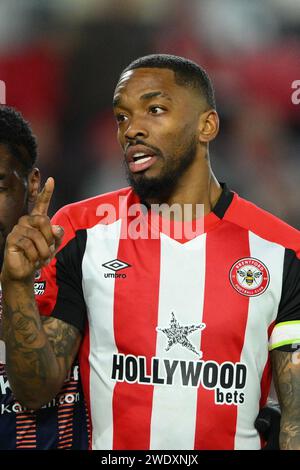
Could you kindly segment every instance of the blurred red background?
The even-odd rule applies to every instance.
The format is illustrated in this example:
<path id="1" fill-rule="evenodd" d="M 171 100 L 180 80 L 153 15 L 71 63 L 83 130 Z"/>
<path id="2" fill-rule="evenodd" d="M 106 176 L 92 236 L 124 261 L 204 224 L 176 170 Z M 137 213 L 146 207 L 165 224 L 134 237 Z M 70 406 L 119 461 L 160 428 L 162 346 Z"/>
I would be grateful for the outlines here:
<path id="1" fill-rule="evenodd" d="M 25 1 L 3 0 L 0 4 L 0 79 L 6 82 L 7 104 L 18 108 L 31 123 L 39 143 L 39 166 L 45 178 L 51 174 L 56 180 L 55 197 L 51 208 L 53 212 L 64 204 L 126 185 L 122 168 L 122 155 L 116 140 L 116 128 L 111 110 L 112 95 L 121 71 L 132 60 L 142 55 L 159 52 L 183 55 L 197 62 L 206 68 L 215 85 L 218 109 L 221 119 L 221 132 L 211 147 L 212 165 L 220 181 L 226 181 L 231 188 L 292 224 L 300 228 L 300 106 L 292 103 L 292 83 L 300 78 L 300 2 L 296 0 L 195 0 L 79 0 Z"/>

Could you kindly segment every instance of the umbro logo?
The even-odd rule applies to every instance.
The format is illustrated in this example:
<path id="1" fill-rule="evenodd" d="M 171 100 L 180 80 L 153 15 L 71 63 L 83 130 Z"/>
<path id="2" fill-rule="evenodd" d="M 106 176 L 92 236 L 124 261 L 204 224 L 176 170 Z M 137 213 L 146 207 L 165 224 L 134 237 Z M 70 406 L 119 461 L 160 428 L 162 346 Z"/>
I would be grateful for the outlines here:
<path id="1" fill-rule="evenodd" d="M 131 266 L 127 263 L 117 259 L 116 259 L 103 264 L 102 265 L 102 266 L 111 270 L 115 272 L 120 271 L 118 270 L 124 269 Z"/>
<path id="2" fill-rule="evenodd" d="M 118 271 L 125 269 L 132 266 L 127 263 L 118 259 L 115 259 L 110 261 L 103 264 L 101 265 L 104 267 L 114 272 L 112 273 L 104 273 L 104 277 L 107 278 L 127 278 L 126 274 L 122 273 L 118 273 Z"/>

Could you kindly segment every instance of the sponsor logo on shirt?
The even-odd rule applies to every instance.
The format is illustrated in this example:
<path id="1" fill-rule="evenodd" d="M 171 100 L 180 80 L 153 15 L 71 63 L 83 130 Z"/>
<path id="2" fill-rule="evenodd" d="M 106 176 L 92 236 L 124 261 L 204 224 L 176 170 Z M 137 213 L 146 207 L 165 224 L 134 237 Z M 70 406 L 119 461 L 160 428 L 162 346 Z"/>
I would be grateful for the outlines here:
<path id="1" fill-rule="evenodd" d="M 43 295 L 45 291 L 46 287 L 46 281 L 42 281 L 40 282 L 35 282 L 34 285 L 34 294 L 37 295 Z"/>
<path id="2" fill-rule="evenodd" d="M 74 365 L 65 380 L 63 388 L 59 394 L 49 402 L 41 407 L 41 409 L 57 407 L 58 405 L 67 404 L 69 405 L 81 401 L 81 397 L 80 393 L 77 389 L 77 383 L 79 379 L 79 365 Z M 30 411 L 26 407 L 15 401 L 12 395 L 10 385 L 3 366 L 0 365 L 0 415 L 11 413 L 18 413 Z"/>
<path id="3" fill-rule="evenodd" d="M 270 280 L 270 275 L 268 270 L 264 263 L 257 259 L 248 257 L 240 259 L 234 263 L 230 270 L 229 277 L 232 287 L 240 294 L 245 296 L 252 297 L 260 295 L 264 293 L 268 287 Z"/>
<path id="4" fill-rule="evenodd" d="M 152 357 L 151 362 L 151 366 L 147 368 L 148 362 L 146 356 L 139 356 L 119 354 L 114 354 L 112 360 L 112 366 L 111 379 L 117 382 L 122 382 L 164 386 L 177 386 L 198 388 L 203 387 L 204 389 L 214 391 L 214 400 L 216 404 L 239 405 L 244 403 L 245 397 L 244 390 L 247 378 L 247 369 L 246 365 L 240 362 L 234 363 L 228 361 L 220 364 L 212 360 L 208 361 L 201 361 L 171 360 L 166 358 Z"/>
<path id="5" fill-rule="evenodd" d="M 104 272 L 104 277 L 107 278 L 125 278 L 127 277 L 125 273 L 120 273 L 117 271 L 123 270 L 132 266 L 127 263 L 118 259 L 115 259 L 110 261 L 103 264 L 101 265 L 104 267 L 114 272 L 110 273 L 111 272 L 105 273 Z"/>
<path id="6" fill-rule="evenodd" d="M 45 291 L 46 287 L 46 281 L 42 281 L 40 280 L 41 276 L 41 270 L 37 270 L 35 274 L 34 290 L 34 294 L 37 295 L 43 295 Z"/>
<path id="7" fill-rule="evenodd" d="M 69 393 L 62 393 L 55 397 L 48 403 L 39 409 L 53 408 L 59 405 L 77 403 L 82 400 L 79 392 L 71 392 Z M 25 412 L 32 413 L 34 412 L 17 402 L 11 401 L 8 403 L 0 403 L 0 415 L 12 413 L 21 413 Z"/>
<path id="8" fill-rule="evenodd" d="M 203 331 L 206 327 L 205 323 L 189 325 L 182 325 L 176 318 L 172 311 L 169 327 L 157 327 L 156 330 L 166 336 L 167 343 L 165 349 L 168 353 L 175 345 L 180 352 L 180 347 L 189 350 L 191 355 L 196 355 L 198 360 L 174 359 L 163 357 L 155 357 L 137 356 L 130 354 L 113 354 L 112 359 L 111 380 L 118 382 L 136 383 L 162 386 L 187 387 L 197 388 L 201 387 L 214 392 L 214 400 L 216 404 L 239 405 L 244 403 L 245 396 L 244 392 L 247 376 L 247 366 L 239 361 L 235 363 L 228 361 L 221 363 L 211 360 L 202 360 L 203 353 L 193 345 L 188 336 L 197 331 Z M 199 345 L 199 336 L 196 341 Z"/>

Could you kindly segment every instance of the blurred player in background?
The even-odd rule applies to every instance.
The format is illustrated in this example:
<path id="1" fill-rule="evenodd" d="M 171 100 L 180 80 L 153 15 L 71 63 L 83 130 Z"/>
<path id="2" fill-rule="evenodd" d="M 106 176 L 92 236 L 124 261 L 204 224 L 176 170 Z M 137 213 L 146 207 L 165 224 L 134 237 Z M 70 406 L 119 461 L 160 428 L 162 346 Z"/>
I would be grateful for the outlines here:
<path id="1" fill-rule="evenodd" d="M 189 60 L 174 56 L 154 55 L 144 57 L 132 63 L 123 71 L 116 87 L 113 102 L 118 134 L 130 187 L 67 206 L 58 212 L 51 223 L 48 217 L 48 208 L 54 188 L 53 179 L 48 179 L 29 216 L 22 217 L 7 239 L 2 275 L 4 322 L 4 334 L 9 362 L 7 369 L 13 389 L 21 401 L 34 408 L 43 405 L 57 393 L 81 344 L 80 357 L 84 391 L 92 415 L 92 449 L 260 449 L 262 444 L 254 423 L 259 411 L 267 403 L 272 373 L 282 409 L 280 443 L 281 449 L 300 449 L 300 369 L 297 349 L 300 317 L 300 236 L 298 231 L 240 197 L 218 181 L 211 169 L 208 144 L 218 135 L 219 123 L 212 83 L 204 70 Z M 39 281 L 45 285 L 36 305 L 32 295 L 36 265 L 44 267 Z M 165 209 L 177 205 L 182 212 L 163 212 L 162 203 Z M 50 316 L 45 320 L 40 320 L 38 306 L 41 314 Z M 202 215 L 197 212 L 198 206 L 204 210 Z"/>
<path id="2" fill-rule="evenodd" d="M 16 401 L 12 393 L 5 371 L 5 344 L 0 340 L 0 450 L 29 449 L 87 449 L 88 441 L 88 431 L 85 402 L 82 395 L 78 363 L 73 364 L 59 394 L 37 412 L 27 410 Z M 7 236 L 20 217 L 28 213 L 29 207 L 36 199 L 40 183 L 40 171 L 35 167 L 37 156 L 37 144 L 29 125 L 18 112 L 11 108 L 0 105 L 0 112 L 0 261 L 2 266 L 5 241 Z M 45 286 L 43 282 L 39 282 L 39 271 L 35 276 L 35 293 L 38 297 L 44 292 Z M 21 323 L 16 327 L 20 332 Z"/>

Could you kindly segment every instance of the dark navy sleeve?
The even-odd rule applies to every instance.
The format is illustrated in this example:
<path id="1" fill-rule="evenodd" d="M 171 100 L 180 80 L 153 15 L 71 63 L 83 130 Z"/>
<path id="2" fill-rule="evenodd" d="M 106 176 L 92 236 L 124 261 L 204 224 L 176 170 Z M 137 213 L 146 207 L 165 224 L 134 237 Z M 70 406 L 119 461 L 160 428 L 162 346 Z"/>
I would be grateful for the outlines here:
<path id="1" fill-rule="evenodd" d="M 283 272 L 282 292 L 275 326 L 272 332 L 269 344 L 269 350 L 277 349 L 288 352 L 294 352 L 299 347 L 300 341 L 300 261 L 293 250 L 286 249 L 285 254 Z"/>
<path id="2" fill-rule="evenodd" d="M 282 293 L 277 316 L 276 323 L 278 323 L 295 320 L 300 321 L 300 260 L 294 251 L 286 248 L 285 253 L 283 275 Z"/>
<path id="3" fill-rule="evenodd" d="M 35 293 L 38 306 L 41 315 L 50 315 L 74 326 L 81 332 L 84 331 L 86 320 L 86 309 L 82 287 L 82 261 L 84 254 L 86 243 L 86 230 L 78 230 L 74 235 L 63 247 L 52 261 L 49 266 L 43 269 L 40 276 L 36 281 L 35 286 Z"/>

